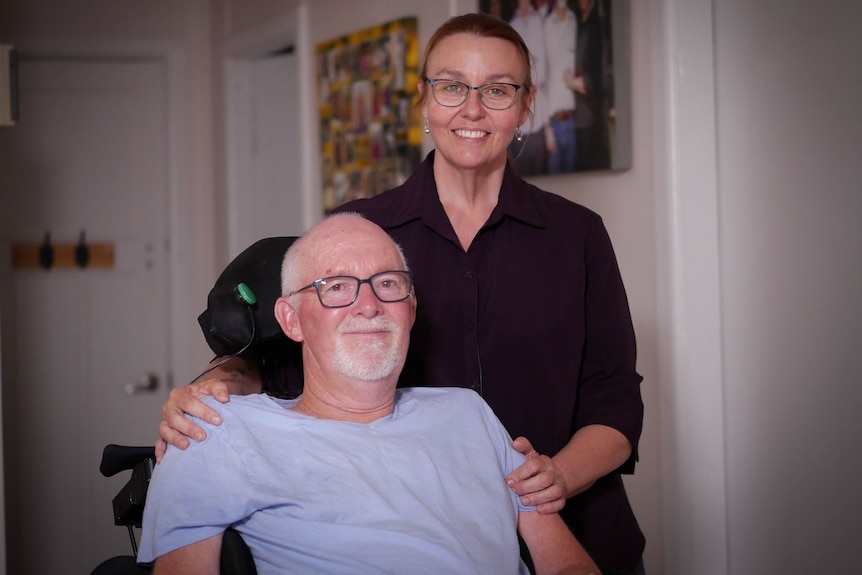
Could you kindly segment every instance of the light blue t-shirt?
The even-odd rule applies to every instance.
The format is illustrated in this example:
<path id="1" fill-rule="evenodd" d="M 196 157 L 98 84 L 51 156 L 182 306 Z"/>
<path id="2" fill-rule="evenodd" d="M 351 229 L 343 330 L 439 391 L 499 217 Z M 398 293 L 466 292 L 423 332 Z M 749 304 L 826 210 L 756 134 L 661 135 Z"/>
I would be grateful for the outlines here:
<path id="1" fill-rule="evenodd" d="M 503 481 L 525 458 L 511 447 L 511 437 L 484 401 L 474 391 L 458 388 L 415 388 L 398 390 L 393 414 L 368 424 L 318 419 L 285 409 L 297 403 L 258 395 L 232 397 L 228 404 L 208 401 L 224 418 L 221 427 L 199 422 L 207 431 L 207 440 L 184 451 L 171 447 L 153 474 L 148 493 L 138 560 L 146 563 L 165 553 L 220 533 L 230 525 L 240 532 L 252 551 L 260 575 L 291 573 L 338 574 L 509 574 L 528 573 L 519 556 L 516 528 L 519 510 L 527 511 Z"/>

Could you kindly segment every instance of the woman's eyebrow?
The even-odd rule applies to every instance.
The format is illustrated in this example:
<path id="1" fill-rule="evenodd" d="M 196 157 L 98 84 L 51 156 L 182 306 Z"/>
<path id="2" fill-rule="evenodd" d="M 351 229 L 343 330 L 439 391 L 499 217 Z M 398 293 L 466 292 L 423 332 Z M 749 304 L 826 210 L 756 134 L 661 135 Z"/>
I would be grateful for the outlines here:
<path id="1" fill-rule="evenodd" d="M 486 83 L 505 82 L 514 82 L 514 76 L 508 73 L 499 73 L 486 76 L 482 84 Z M 433 76 L 429 76 L 432 78 L 441 78 L 457 80 L 463 80 L 464 74 L 456 70 L 446 69 Z"/>

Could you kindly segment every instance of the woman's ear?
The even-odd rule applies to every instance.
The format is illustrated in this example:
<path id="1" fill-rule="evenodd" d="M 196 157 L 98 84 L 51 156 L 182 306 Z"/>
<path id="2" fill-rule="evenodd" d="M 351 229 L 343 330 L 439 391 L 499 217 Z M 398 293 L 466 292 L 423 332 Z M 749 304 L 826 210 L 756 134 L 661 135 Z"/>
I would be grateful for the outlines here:
<path id="1" fill-rule="evenodd" d="M 417 83 L 418 96 L 418 100 L 421 104 L 421 111 L 424 122 L 427 122 L 428 114 L 428 102 L 427 98 L 431 96 L 425 93 L 425 91 L 427 86 L 426 82 L 420 79 Z"/>
<path id="2" fill-rule="evenodd" d="M 529 92 L 524 98 L 521 113 L 519 119 L 518 125 L 521 126 L 529 119 L 530 113 L 531 108 L 537 93 L 537 89 L 535 85 L 532 85 Z"/>
<path id="3" fill-rule="evenodd" d="M 297 310 L 288 297 L 280 297 L 275 301 L 274 312 L 276 320 L 287 337 L 294 341 L 299 342 L 303 341 L 302 332 L 298 317 Z"/>

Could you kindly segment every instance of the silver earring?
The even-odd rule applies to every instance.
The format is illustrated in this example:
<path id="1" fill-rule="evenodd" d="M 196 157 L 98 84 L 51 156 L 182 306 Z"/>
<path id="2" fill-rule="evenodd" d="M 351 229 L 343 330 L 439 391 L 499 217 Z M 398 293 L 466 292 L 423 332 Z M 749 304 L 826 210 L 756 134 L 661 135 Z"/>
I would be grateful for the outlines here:
<path id="1" fill-rule="evenodd" d="M 515 139 L 519 142 L 521 142 L 523 139 L 523 135 L 519 126 L 516 130 L 515 135 Z"/>
<path id="2" fill-rule="evenodd" d="M 426 117 L 422 120 L 424 120 L 423 129 L 426 134 L 430 134 L 430 129 L 429 122 L 427 117 Z"/>

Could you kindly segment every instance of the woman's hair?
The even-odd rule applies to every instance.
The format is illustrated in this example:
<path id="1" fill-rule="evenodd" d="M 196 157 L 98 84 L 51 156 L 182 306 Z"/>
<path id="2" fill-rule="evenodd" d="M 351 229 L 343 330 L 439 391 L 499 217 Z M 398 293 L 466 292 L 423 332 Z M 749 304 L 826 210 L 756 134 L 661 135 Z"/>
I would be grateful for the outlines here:
<path id="1" fill-rule="evenodd" d="M 424 81 L 428 80 L 427 71 L 428 57 L 441 41 L 448 37 L 459 34 L 468 34 L 483 38 L 497 38 L 508 42 L 514 45 L 526 70 L 526 77 L 522 86 L 523 90 L 522 94 L 529 94 L 532 88 L 532 78 L 531 55 L 524 41 L 517 31 L 506 22 L 495 16 L 484 13 L 470 13 L 451 18 L 438 28 L 430 38 L 424 52 L 420 80 Z M 427 91 L 423 91 L 419 101 L 420 107 L 427 96 Z"/>

